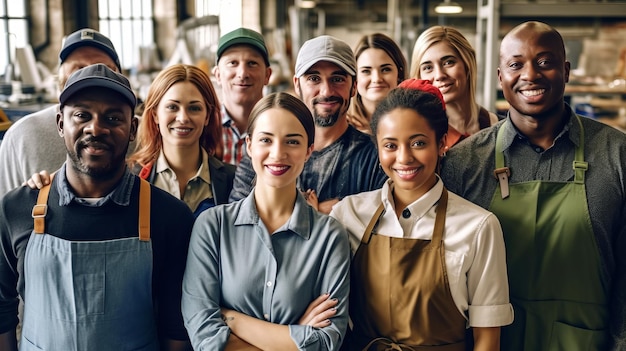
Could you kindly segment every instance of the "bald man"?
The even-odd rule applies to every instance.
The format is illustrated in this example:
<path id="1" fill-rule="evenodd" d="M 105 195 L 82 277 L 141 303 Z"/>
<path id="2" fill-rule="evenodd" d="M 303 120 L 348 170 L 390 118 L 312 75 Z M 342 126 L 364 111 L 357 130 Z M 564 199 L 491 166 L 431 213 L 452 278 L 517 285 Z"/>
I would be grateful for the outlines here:
<path id="1" fill-rule="evenodd" d="M 515 322 L 510 326 L 502 329 L 501 350 L 626 350 L 626 183 L 626 135 L 613 128 L 575 114 L 564 100 L 565 84 L 569 81 L 570 64 L 566 59 L 563 39 L 555 29 L 542 22 L 525 22 L 511 30 L 502 40 L 498 75 L 505 98 L 510 105 L 507 118 L 493 127 L 479 132 L 451 149 L 442 166 L 442 179 L 450 190 L 495 213 L 502 224 L 506 246 L 511 298 L 515 311 Z"/>

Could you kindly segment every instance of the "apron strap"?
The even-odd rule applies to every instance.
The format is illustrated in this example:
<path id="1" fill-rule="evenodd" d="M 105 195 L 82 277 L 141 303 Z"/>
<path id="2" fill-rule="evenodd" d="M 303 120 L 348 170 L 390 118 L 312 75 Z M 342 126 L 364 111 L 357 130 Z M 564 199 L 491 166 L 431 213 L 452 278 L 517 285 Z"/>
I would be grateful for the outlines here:
<path id="1" fill-rule="evenodd" d="M 381 203 L 375 212 L 366 228 L 363 236 L 361 240 L 361 244 L 369 244 L 370 240 L 373 230 L 378 222 L 378 221 L 384 210 L 384 204 L 382 201 Z"/>
<path id="2" fill-rule="evenodd" d="M 494 175 L 499 182 L 501 193 L 502 200 L 509 196 L 509 178 L 511 174 L 510 169 L 505 166 L 503 150 L 504 136 L 504 124 L 500 126 L 497 134 L 495 152 L 495 166 Z"/>
<path id="3" fill-rule="evenodd" d="M 151 192 L 150 183 L 145 180 L 140 178 L 139 205 L 139 241 L 150 241 L 150 206 Z"/>
<path id="4" fill-rule="evenodd" d="M 35 234 L 44 234 L 45 230 L 45 219 L 47 212 L 48 207 L 47 202 L 49 195 L 49 193 L 55 173 L 50 174 L 50 182 L 39 190 L 37 201 L 32 210 L 32 216 L 34 221 L 34 225 L 33 230 Z"/>
<path id="5" fill-rule="evenodd" d="M 579 115 L 574 114 L 580 127 L 579 146 L 575 150 L 575 158 L 573 162 L 573 167 L 575 174 L 575 178 L 574 182 L 578 184 L 584 184 L 585 178 L 585 173 L 588 168 L 588 163 L 584 161 L 584 130 Z"/>

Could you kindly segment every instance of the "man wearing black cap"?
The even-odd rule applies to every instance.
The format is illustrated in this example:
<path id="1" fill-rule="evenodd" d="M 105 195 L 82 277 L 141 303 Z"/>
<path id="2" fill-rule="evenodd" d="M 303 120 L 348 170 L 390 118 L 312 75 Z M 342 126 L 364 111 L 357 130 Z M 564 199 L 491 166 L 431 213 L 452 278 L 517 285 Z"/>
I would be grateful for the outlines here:
<path id="1" fill-rule="evenodd" d="M 15 123 L 6 133 L 0 145 L 0 197 L 12 189 L 19 186 L 34 173 L 44 170 L 57 170 L 65 160 L 65 151 L 62 145 L 62 140 L 56 132 L 55 117 L 58 110 L 58 104 L 24 117 Z M 63 42 L 59 57 L 60 63 L 58 74 L 59 91 L 62 90 L 68 77 L 77 70 L 86 66 L 97 63 L 102 63 L 111 69 L 117 72 L 121 71 L 119 58 L 112 43 L 107 37 L 92 29 L 81 29 L 67 36 Z"/>
<path id="2" fill-rule="evenodd" d="M 310 195 L 312 190 L 319 200 L 319 212 L 329 213 L 333 205 L 345 196 L 381 188 L 387 176 L 378 165 L 378 155 L 370 137 L 349 125 L 347 121 L 347 113 L 351 98 L 356 92 L 356 62 L 351 48 L 344 42 L 332 36 L 324 35 L 306 41 L 299 51 L 295 67 L 294 86 L 297 94 L 310 110 L 315 120 L 315 140 L 314 151 L 306 163 L 299 179 L 299 186 Z M 253 186 L 254 172 L 249 158 L 245 157 L 237 169 L 230 200 L 234 201 L 247 196 Z"/>
<path id="3" fill-rule="evenodd" d="M 253 107 L 263 96 L 264 86 L 268 84 L 271 73 L 267 48 L 262 35 L 255 31 L 245 28 L 239 28 L 222 36 L 219 40 L 217 54 L 217 64 L 213 71 L 222 93 L 222 108 L 223 142 L 224 149 L 223 162 L 238 165 L 243 155 L 244 143 L 249 114 Z"/>
<path id="4" fill-rule="evenodd" d="M 130 173 L 125 164 L 126 151 L 137 130 L 137 120 L 133 115 L 136 99 L 127 79 L 101 63 L 78 70 L 70 76 L 60 96 L 60 111 L 57 115 L 57 132 L 65 146 L 66 160 L 49 185 L 39 190 L 22 187 L 10 191 L 0 201 L 0 264 L 0 350 L 17 350 L 16 335 L 18 294 L 25 302 L 20 350 L 184 350 L 189 346 L 180 308 L 182 279 L 190 234 L 193 223 L 193 215 L 184 203 Z"/>

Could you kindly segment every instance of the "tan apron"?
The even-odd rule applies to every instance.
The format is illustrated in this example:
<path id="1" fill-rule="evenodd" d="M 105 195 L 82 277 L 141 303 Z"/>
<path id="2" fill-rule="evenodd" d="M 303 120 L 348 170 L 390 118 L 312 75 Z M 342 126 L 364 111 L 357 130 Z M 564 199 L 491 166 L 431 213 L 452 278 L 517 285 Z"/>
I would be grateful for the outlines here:
<path id="1" fill-rule="evenodd" d="M 515 315 L 513 324 L 502 329 L 502 350 L 551 351 L 606 350 L 608 337 L 608 311 L 607 300 L 608 292 L 601 279 L 601 263 L 588 211 L 584 178 L 588 166 L 584 159 L 584 132 L 578 116 L 576 117 L 581 129 L 579 145 L 576 149 L 573 165 L 575 177 L 573 182 L 557 182 L 537 181 L 509 184 L 510 169 L 506 167 L 503 152 L 503 126 L 498 132 L 496 144 L 496 175 L 501 183 L 494 193 L 490 208 L 500 221 L 504 232 L 511 299 Z"/>
<path id="2" fill-rule="evenodd" d="M 374 232 L 377 223 L 384 209 L 384 204 L 380 205 L 369 224 L 353 259 L 351 280 L 350 315 L 355 326 L 348 342 L 350 350 L 430 350 L 461 351 L 465 350 L 464 340 L 466 325 L 466 320 L 458 310 L 450 291 L 445 262 L 445 254 L 443 242 L 443 233 L 448 196 L 445 187 L 436 209 L 436 217 L 432 240 L 408 239 L 384 236 Z"/>

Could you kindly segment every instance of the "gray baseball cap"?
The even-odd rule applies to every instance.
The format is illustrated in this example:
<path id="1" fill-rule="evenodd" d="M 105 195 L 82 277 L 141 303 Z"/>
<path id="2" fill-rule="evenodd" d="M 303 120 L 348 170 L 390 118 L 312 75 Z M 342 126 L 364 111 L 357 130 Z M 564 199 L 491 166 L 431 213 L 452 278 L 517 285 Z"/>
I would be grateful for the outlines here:
<path id="1" fill-rule="evenodd" d="M 300 49 L 296 60 L 295 71 L 295 76 L 298 78 L 305 74 L 307 70 L 320 61 L 327 61 L 336 64 L 346 71 L 350 76 L 356 76 L 356 61 L 352 50 L 348 44 L 343 41 L 331 36 L 326 35 L 322 35 L 305 42 Z"/>
<path id="2" fill-rule="evenodd" d="M 64 38 L 62 45 L 62 48 L 59 55 L 60 63 L 63 63 L 68 56 L 76 49 L 83 46 L 89 46 L 94 47 L 103 51 L 110 56 L 118 68 L 121 73 L 121 64 L 117 53 L 110 39 L 104 35 L 93 29 L 85 28 L 76 31 Z"/>
<path id="3" fill-rule="evenodd" d="M 64 106 L 72 96 L 83 89 L 93 87 L 102 87 L 116 92 L 122 95 L 134 111 L 136 104 L 136 97 L 127 78 L 121 74 L 117 73 L 113 71 L 103 64 L 94 64 L 78 70 L 70 75 L 59 97 L 60 106 Z"/>

